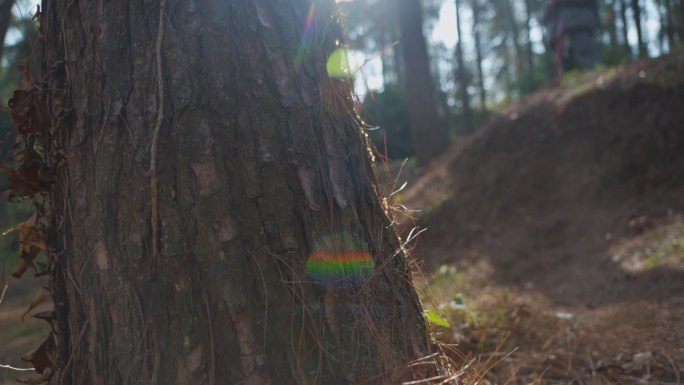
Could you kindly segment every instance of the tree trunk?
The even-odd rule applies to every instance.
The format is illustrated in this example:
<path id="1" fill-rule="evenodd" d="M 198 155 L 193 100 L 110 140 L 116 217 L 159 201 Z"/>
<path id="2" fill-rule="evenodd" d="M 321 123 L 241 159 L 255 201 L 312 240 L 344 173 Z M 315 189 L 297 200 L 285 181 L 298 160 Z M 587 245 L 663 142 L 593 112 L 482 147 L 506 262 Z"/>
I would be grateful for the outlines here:
<path id="1" fill-rule="evenodd" d="M 502 65 L 498 75 L 498 77 L 503 79 L 504 91 L 506 95 L 507 101 L 513 101 L 517 96 L 517 89 L 514 89 L 513 78 L 511 74 L 512 62 L 510 49 L 509 44 L 509 35 L 504 35 L 502 39 L 500 47 L 501 51 Z"/>
<path id="2" fill-rule="evenodd" d="M 617 1 L 613 0 L 605 4 L 606 14 L 606 21 L 605 19 L 607 33 L 608 31 L 609 42 L 611 49 L 618 49 L 618 40 L 617 35 L 616 16 L 615 5 Z"/>
<path id="3" fill-rule="evenodd" d="M 666 24 L 665 29 L 665 33 L 667 38 L 668 44 L 668 52 L 671 52 L 676 43 L 675 40 L 675 32 L 673 26 L 673 9 L 674 7 L 670 0 L 663 0 L 664 11 L 665 15 L 665 22 Z"/>
<path id="4" fill-rule="evenodd" d="M 620 6 L 620 15 L 622 27 L 621 30 L 622 38 L 624 45 L 625 51 L 630 58 L 632 55 L 632 51 L 629 43 L 628 34 L 628 28 L 626 12 L 627 7 L 626 0 L 619 0 Z"/>
<path id="5" fill-rule="evenodd" d="M 458 39 L 456 46 L 456 60 L 458 68 L 455 74 L 458 80 L 462 105 L 462 112 L 465 123 L 465 130 L 469 133 L 473 131 L 473 125 L 470 101 L 470 97 L 468 92 L 469 82 L 469 77 L 467 69 L 466 70 L 463 54 L 462 42 L 463 38 L 461 26 L 460 0 L 455 0 L 456 20 Z"/>
<path id="6" fill-rule="evenodd" d="M 667 6 L 666 1 L 655 0 L 654 3 L 658 15 L 659 23 L 659 27 L 657 36 L 659 48 L 659 52 L 663 53 L 667 52 L 666 45 L 667 31 L 668 25 L 667 21 L 666 12 Z"/>
<path id="7" fill-rule="evenodd" d="M 520 45 L 520 31 L 511 0 L 503 0 L 506 11 L 509 31 L 511 32 L 512 44 L 515 56 L 514 60 L 515 66 L 515 77 L 518 84 L 520 80 L 525 78 L 526 74 L 522 64 L 523 57 L 522 53 L 522 49 Z"/>
<path id="8" fill-rule="evenodd" d="M 382 56 L 381 55 L 382 69 L 383 85 L 387 86 L 388 85 L 397 83 L 399 78 L 397 65 L 394 59 L 393 48 L 389 48 L 390 52 L 384 52 Z M 381 40 L 379 42 L 381 47 L 391 47 L 395 40 L 393 38 L 392 34 L 388 30 L 386 26 L 381 35 Z"/>
<path id="9" fill-rule="evenodd" d="M 679 15 L 680 19 L 678 24 L 679 26 L 679 38 L 680 42 L 684 42 L 684 0 L 678 0 Z"/>
<path id="10" fill-rule="evenodd" d="M 437 102 L 429 65 L 429 61 L 425 39 L 423 33 L 423 25 L 422 10 L 419 0 L 399 0 L 397 10 L 399 14 L 399 22 L 401 33 L 401 51 L 404 59 L 405 81 L 407 91 L 410 132 L 416 156 L 420 164 L 426 164 L 437 156 L 445 149 L 448 139 L 437 112 Z"/>
<path id="11" fill-rule="evenodd" d="M 4 0 L 0 6 L 0 63 L 4 55 L 4 51 L 5 43 L 4 45 L 5 38 L 11 22 L 12 16 L 12 10 L 15 0 Z"/>
<path id="12" fill-rule="evenodd" d="M 394 44 L 392 51 L 393 63 L 395 64 L 396 76 L 396 82 L 399 84 L 406 84 L 406 71 L 404 67 L 404 63 L 402 50 L 403 50 L 402 44 Z M 393 42 L 401 42 L 401 34 L 397 27 L 392 30 L 392 38 Z"/>
<path id="13" fill-rule="evenodd" d="M 648 57 L 647 49 L 644 41 L 642 28 L 641 23 L 641 7 L 638 0 L 630 0 L 635 27 L 637 35 L 638 49 L 638 54 L 640 58 Z"/>
<path id="14" fill-rule="evenodd" d="M 325 76 L 326 60 L 340 35 L 331 15 L 333 2 L 212 0 L 110 1 L 45 0 L 43 6 L 44 69 L 52 114 L 52 157 L 61 157 L 52 196 L 52 228 L 49 239 L 53 296 L 56 304 L 60 384 L 124 385 L 131 384 L 312 384 L 395 383 L 442 374 L 443 364 L 411 366 L 409 362 L 433 353 L 420 304 L 412 285 L 406 256 L 390 225 L 389 208 L 380 203 L 367 147 L 352 113 L 351 82 Z"/>
<path id="15" fill-rule="evenodd" d="M 534 55 L 532 47 L 531 32 L 531 7 L 530 0 L 525 0 L 525 22 L 524 26 L 525 30 L 527 43 L 526 46 L 527 74 L 527 82 L 525 91 L 533 91 L 536 87 L 535 71 L 534 60 Z"/>
<path id="16" fill-rule="evenodd" d="M 482 27 L 481 14 L 481 6 L 478 0 L 471 0 L 471 7 L 473 18 L 473 24 L 475 48 L 476 57 L 478 74 L 479 97 L 482 111 L 487 111 L 486 100 L 486 90 L 484 84 L 483 61 L 482 49 L 481 32 Z"/>

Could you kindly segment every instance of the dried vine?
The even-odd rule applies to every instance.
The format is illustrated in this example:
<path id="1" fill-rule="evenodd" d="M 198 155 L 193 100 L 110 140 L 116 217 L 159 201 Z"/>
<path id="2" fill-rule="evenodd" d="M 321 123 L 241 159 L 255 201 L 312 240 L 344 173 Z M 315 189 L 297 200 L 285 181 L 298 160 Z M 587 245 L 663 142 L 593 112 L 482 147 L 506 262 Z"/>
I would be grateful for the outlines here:
<path id="1" fill-rule="evenodd" d="M 150 185 L 152 241 L 152 253 L 155 260 L 158 255 L 158 187 L 157 164 L 157 153 L 160 129 L 163 123 L 165 103 L 163 70 L 162 59 L 162 48 L 164 33 L 165 22 L 164 13 L 166 5 L 166 0 L 160 0 L 159 23 L 156 45 L 156 63 L 158 94 L 158 113 L 153 133 L 150 154 L 151 159 L 150 164 Z"/>

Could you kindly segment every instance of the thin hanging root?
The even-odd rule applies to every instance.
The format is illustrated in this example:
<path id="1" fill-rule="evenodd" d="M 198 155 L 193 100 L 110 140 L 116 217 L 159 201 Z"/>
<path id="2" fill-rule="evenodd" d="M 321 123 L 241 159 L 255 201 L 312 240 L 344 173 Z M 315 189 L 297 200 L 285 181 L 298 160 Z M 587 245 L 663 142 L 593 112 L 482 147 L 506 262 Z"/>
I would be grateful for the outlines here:
<path id="1" fill-rule="evenodd" d="M 35 369 L 33 368 L 20 368 L 9 365 L 0 364 L 0 368 L 12 370 L 17 371 L 35 371 Z"/>
<path id="2" fill-rule="evenodd" d="M 152 254 L 155 260 L 158 255 L 158 189 L 157 166 L 157 150 L 160 130 L 164 119 L 165 98 L 164 93 L 164 82 L 162 70 L 162 47 L 165 23 L 164 12 L 166 5 L 166 0 L 160 0 L 159 22 L 159 26 L 156 44 L 156 56 L 158 95 L 158 113 L 152 139 L 150 154 L 151 159 L 150 168 L 151 217 L 152 237 Z"/>

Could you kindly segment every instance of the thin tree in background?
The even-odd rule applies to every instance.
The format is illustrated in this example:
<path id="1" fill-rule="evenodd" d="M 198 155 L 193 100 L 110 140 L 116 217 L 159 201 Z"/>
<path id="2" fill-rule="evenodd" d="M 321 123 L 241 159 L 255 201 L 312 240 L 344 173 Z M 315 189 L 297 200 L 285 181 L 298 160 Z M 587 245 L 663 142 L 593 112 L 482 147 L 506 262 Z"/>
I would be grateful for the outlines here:
<path id="1" fill-rule="evenodd" d="M 632 55 L 632 51 L 631 47 L 629 43 L 628 32 L 627 6 L 626 1 L 628 0 L 619 0 L 620 9 L 621 29 L 621 33 L 624 47 L 625 51 L 630 58 Z"/>
<path id="2" fill-rule="evenodd" d="M 527 83 L 525 86 L 525 91 L 533 91 L 536 87 L 535 70 L 534 59 L 534 55 L 532 45 L 531 28 L 532 12 L 532 8 L 530 0 L 524 0 L 525 10 L 525 19 L 524 26 L 526 34 L 526 49 L 527 71 Z"/>
<path id="3" fill-rule="evenodd" d="M 618 45 L 617 30 L 617 20 L 615 8 L 616 0 L 611 0 L 606 2 L 604 6 L 605 14 L 605 28 L 608 34 L 609 40 L 609 44 L 612 49 L 617 49 Z"/>
<path id="4" fill-rule="evenodd" d="M 526 75 L 523 63 L 524 57 L 520 43 L 520 32 L 518 23 L 515 16 L 511 0 L 496 0 L 489 3 L 493 8 L 491 13 L 494 16 L 488 20 L 487 25 L 488 34 L 490 39 L 497 42 L 491 46 L 492 52 L 501 64 L 500 68 L 495 76 L 498 81 L 503 81 L 501 87 L 509 101 L 519 94 L 521 81 Z"/>
<path id="5" fill-rule="evenodd" d="M 11 23 L 12 17 L 12 10 L 15 0 L 4 0 L 0 6 L 0 62 L 2 62 L 4 51 L 5 46 L 4 42 Z"/>
<path id="6" fill-rule="evenodd" d="M 456 23 L 458 39 L 455 49 L 457 66 L 456 76 L 458 80 L 459 89 L 459 93 L 462 105 L 462 112 L 464 119 L 466 132 L 473 132 L 473 125 L 471 108 L 470 103 L 470 98 L 468 90 L 469 84 L 469 78 L 468 71 L 466 67 L 463 52 L 463 37 L 461 23 L 460 0 L 455 0 Z"/>
<path id="7" fill-rule="evenodd" d="M 657 38 L 660 52 L 666 52 L 667 48 L 666 49 L 668 39 L 667 32 L 668 27 L 667 16 L 667 10 L 666 1 L 662 0 L 653 0 L 658 15 L 659 27 L 657 34 Z M 671 44 L 671 41 L 668 43 Z"/>
<path id="8" fill-rule="evenodd" d="M 485 112 L 487 108 L 487 101 L 483 69 L 482 38 L 482 20 L 481 13 L 482 9 L 479 0 L 470 0 L 470 4 L 473 18 L 473 30 L 476 60 L 476 65 L 478 73 L 478 79 L 477 84 L 479 89 L 480 107 Z"/>
<path id="9" fill-rule="evenodd" d="M 510 39 L 514 53 L 515 73 L 516 81 L 518 82 L 526 77 L 526 70 L 522 64 L 523 57 L 522 48 L 520 44 L 520 31 L 514 8 L 511 0 L 502 0 L 505 11 L 508 29 L 511 34 Z"/>
<path id="10" fill-rule="evenodd" d="M 684 13 L 680 20 L 677 16 L 678 4 L 673 0 L 668 0 L 664 2 L 667 6 L 666 16 L 668 28 L 667 29 L 668 40 L 670 41 L 669 46 L 670 51 L 676 47 L 681 47 L 684 43 Z"/>
<path id="11" fill-rule="evenodd" d="M 679 23 L 677 23 L 679 26 L 679 40 L 680 42 L 684 41 L 684 0 L 678 0 L 679 8 Z"/>
<path id="12" fill-rule="evenodd" d="M 630 0 L 632 12 L 633 19 L 637 36 L 637 44 L 638 54 L 640 58 L 644 58 L 648 56 L 648 51 L 644 39 L 642 27 L 641 4 L 640 6 L 639 0 Z"/>
<path id="13" fill-rule="evenodd" d="M 670 51 L 675 43 L 675 31 L 673 25 L 673 5 L 670 0 L 662 0 L 662 3 L 664 15 L 664 21 L 665 25 L 660 27 L 664 29 L 664 33 L 667 38 L 668 44 Z"/>
<path id="14" fill-rule="evenodd" d="M 509 36 L 505 33 L 502 37 L 501 42 L 496 46 L 494 48 L 501 60 L 501 65 L 497 74 L 496 78 L 503 81 L 503 89 L 507 100 L 513 100 L 516 94 L 516 90 L 513 83 L 514 79 L 513 75 L 510 71 L 514 71 L 511 56 L 511 49 L 509 45 Z"/>
<path id="15" fill-rule="evenodd" d="M 405 81 L 408 97 L 408 104 L 409 122 L 412 141 L 418 162 L 422 164 L 426 164 L 437 156 L 445 149 L 448 138 L 438 114 L 435 90 L 430 72 L 429 58 L 425 38 L 423 32 L 423 12 L 419 0 L 398 0 L 399 23 L 401 32 L 401 49 L 405 72 Z"/>

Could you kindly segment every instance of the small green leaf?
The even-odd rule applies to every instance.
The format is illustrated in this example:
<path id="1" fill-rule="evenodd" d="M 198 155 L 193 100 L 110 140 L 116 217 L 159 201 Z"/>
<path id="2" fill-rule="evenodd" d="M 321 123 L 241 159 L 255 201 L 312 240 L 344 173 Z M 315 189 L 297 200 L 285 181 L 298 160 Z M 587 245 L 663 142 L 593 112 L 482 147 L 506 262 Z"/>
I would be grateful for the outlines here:
<path id="1" fill-rule="evenodd" d="M 429 309 L 424 311 L 424 313 L 427 319 L 431 324 L 439 326 L 446 328 L 450 328 L 452 326 L 451 325 L 448 320 L 447 320 L 439 315 L 435 310 Z"/>

